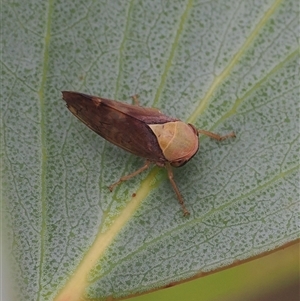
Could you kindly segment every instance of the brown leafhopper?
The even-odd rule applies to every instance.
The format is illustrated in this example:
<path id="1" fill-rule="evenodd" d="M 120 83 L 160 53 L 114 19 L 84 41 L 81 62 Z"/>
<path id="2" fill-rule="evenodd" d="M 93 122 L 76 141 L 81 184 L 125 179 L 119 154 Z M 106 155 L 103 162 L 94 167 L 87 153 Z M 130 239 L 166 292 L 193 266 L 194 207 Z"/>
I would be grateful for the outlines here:
<path id="1" fill-rule="evenodd" d="M 236 135 L 232 133 L 222 136 L 208 131 L 196 129 L 192 124 L 185 123 L 176 118 L 170 117 L 163 114 L 158 109 L 142 107 L 138 105 L 130 105 L 117 101 L 70 91 L 62 91 L 63 97 L 67 104 L 67 107 L 73 114 L 90 128 L 105 139 L 129 152 L 146 159 L 144 166 L 130 174 L 122 177 L 108 188 L 112 191 L 115 186 L 137 175 L 148 168 L 152 162 L 159 166 L 167 169 L 169 179 L 181 205 L 184 215 L 188 215 L 189 213 L 185 206 L 183 198 L 173 178 L 172 166 L 179 167 L 188 162 L 196 153 L 199 147 L 199 143 L 198 134 L 203 134 L 220 141 Z M 136 97 L 132 98 L 137 102 Z"/>

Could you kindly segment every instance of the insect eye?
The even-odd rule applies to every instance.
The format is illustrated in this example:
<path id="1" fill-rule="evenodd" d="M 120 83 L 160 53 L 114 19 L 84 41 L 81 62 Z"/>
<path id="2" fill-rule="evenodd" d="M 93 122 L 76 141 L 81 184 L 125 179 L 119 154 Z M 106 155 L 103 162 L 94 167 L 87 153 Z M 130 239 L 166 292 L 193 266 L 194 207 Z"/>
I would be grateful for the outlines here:
<path id="1" fill-rule="evenodd" d="M 184 159 L 178 159 L 178 160 L 171 162 L 171 165 L 175 167 L 179 167 L 183 165 L 188 161 Z"/>

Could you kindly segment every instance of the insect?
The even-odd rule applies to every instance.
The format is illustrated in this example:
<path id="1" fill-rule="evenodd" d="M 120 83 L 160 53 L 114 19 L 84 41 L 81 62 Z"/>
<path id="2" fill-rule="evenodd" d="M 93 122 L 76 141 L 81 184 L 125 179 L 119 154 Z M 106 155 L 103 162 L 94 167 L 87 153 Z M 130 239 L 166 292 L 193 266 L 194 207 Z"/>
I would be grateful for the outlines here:
<path id="1" fill-rule="evenodd" d="M 179 119 L 167 116 L 162 113 L 157 109 L 143 107 L 138 105 L 137 96 L 132 96 L 136 104 L 132 105 L 99 97 L 71 91 L 62 91 L 63 97 L 67 104 L 67 107 L 74 115 L 91 129 L 110 142 L 118 146 L 131 153 L 146 159 L 145 164 L 133 173 L 123 176 L 115 183 L 109 186 L 110 192 L 119 184 L 137 175 L 147 169 L 153 163 L 161 167 L 165 167 L 167 171 L 170 182 L 176 194 L 185 216 L 190 214 L 185 206 L 183 198 L 173 178 L 172 167 L 178 167 L 182 166 L 190 160 L 197 152 L 199 148 L 199 134 L 203 134 L 220 141 L 236 135 L 233 132 L 223 136 L 204 130 L 197 129 L 191 124 L 185 123 Z"/>

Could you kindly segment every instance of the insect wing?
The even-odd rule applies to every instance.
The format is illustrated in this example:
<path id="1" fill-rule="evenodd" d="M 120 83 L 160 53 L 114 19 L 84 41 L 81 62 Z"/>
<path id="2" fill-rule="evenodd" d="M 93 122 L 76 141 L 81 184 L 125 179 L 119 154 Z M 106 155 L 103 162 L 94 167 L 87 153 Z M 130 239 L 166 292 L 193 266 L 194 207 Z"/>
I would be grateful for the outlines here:
<path id="1" fill-rule="evenodd" d="M 136 105 L 131 105 L 124 103 L 116 101 L 105 99 L 102 101 L 106 101 L 109 106 L 113 108 L 117 111 L 121 112 L 127 115 L 144 122 L 148 124 L 148 125 L 153 124 L 161 124 L 174 121 L 178 121 L 178 119 L 171 117 L 167 116 L 162 113 L 157 109 L 153 108 L 149 108 Z"/>
<path id="2" fill-rule="evenodd" d="M 156 137 L 146 122 L 163 122 L 162 118 L 168 117 L 155 109 L 125 104 L 117 101 L 110 100 L 75 92 L 63 91 L 63 98 L 66 102 L 68 108 L 73 114 L 90 128 L 105 139 L 127 151 L 150 160 L 154 162 L 163 164 L 166 160 L 160 148 Z"/>

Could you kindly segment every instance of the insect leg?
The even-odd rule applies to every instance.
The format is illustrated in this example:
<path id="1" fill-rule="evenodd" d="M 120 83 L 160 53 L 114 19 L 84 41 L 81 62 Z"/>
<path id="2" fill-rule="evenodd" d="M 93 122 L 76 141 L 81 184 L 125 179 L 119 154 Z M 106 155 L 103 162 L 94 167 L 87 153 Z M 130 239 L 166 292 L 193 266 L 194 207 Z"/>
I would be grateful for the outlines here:
<path id="1" fill-rule="evenodd" d="M 200 129 L 197 129 L 198 133 L 201 134 L 208 136 L 219 141 L 221 141 L 231 137 L 236 137 L 235 133 L 233 132 L 230 133 L 226 135 L 223 135 L 223 136 L 212 132 Z"/>
<path id="2" fill-rule="evenodd" d="M 145 170 L 150 166 L 151 162 L 147 160 L 143 166 L 134 172 L 125 176 L 121 177 L 118 181 L 109 186 L 109 190 L 112 191 L 115 187 L 121 183 L 134 177 Z"/>
<path id="3" fill-rule="evenodd" d="M 139 95 L 138 94 L 134 94 L 136 95 L 131 96 L 133 100 L 133 104 L 139 106 L 140 106 L 139 99 L 138 100 Z"/>
<path id="4" fill-rule="evenodd" d="M 168 174 L 169 179 L 174 190 L 177 196 L 179 202 L 182 208 L 184 216 L 186 216 L 190 214 L 188 210 L 186 208 L 184 202 L 184 200 L 173 178 L 173 173 L 171 165 L 168 163 L 167 162 L 166 167 Z"/>

